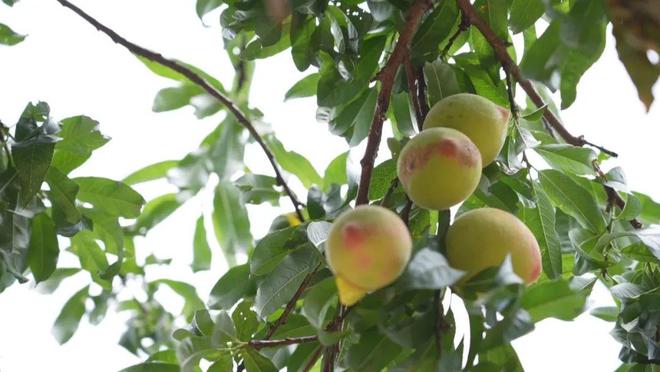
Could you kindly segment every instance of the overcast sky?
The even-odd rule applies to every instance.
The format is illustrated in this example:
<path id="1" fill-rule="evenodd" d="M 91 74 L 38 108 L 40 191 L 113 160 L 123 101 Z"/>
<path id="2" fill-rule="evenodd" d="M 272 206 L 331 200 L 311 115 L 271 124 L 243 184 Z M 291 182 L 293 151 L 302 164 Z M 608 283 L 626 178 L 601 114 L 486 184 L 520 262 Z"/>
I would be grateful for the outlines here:
<path id="1" fill-rule="evenodd" d="M 101 122 L 103 132 L 114 139 L 95 154 L 87 164 L 76 171 L 76 175 L 93 175 L 120 179 L 142 166 L 166 159 L 178 159 L 195 149 L 200 140 L 219 122 L 219 116 L 197 121 L 189 108 L 165 114 L 152 114 L 151 106 L 155 92 L 171 83 L 152 74 L 130 54 L 52 0 L 23 0 L 12 8 L 0 6 L 0 22 L 10 25 L 15 31 L 29 35 L 25 42 L 12 48 L 0 46 L 0 120 L 14 124 L 27 101 L 48 101 L 56 118 L 85 114 Z M 87 283 L 87 276 L 78 276 L 64 284 L 55 295 L 45 296 L 31 290 L 29 285 L 15 285 L 0 296 L 0 372 L 61 371 L 115 371 L 138 362 L 138 358 L 116 345 L 126 317 L 111 312 L 100 326 L 92 327 L 85 323 L 69 343 L 59 347 L 50 334 L 50 328 L 60 308 L 70 295 Z M 578 88 L 578 100 L 561 115 L 570 130 L 619 153 L 620 157 L 604 167 L 623 166 L 632 188 L 660 200 L 660 182 L 657 170 L 660 157 L 660 110 L 657 105 L 647 115 L 615 53 L 613 40 L 609 38 L 603 58 L 584 77 Z M 77 4 L 132 41 L 203 68 L 229 85 L 232 69 L 222 50 L 216 12 L 205 20 L 214 27 L 204 27 L 196 17 L 193 1 L 157 0 L 123 0 L 107 1 L 77 0 Z M 285 146 L 306 156 L 321 170 L 338 154 L 348 149 L 343 140 L 329 135 L 326 126 L 315 121 L 315 102 L 312 98 L 283 103 L 284 94 L 293 83 L 310 72 L 300 73 L 295 68 L 287 51 L 258 65 L 251 102 L 262 110 Z M 609 335 L 610 324 L 584 314 L 573 323 L 547 320 L 537 325 L 537 331 L 513 343 L 527 371 L 611 371 L 619 365 L 617 358 L 619 347 Z M 206 194 L 192 201 L 138 242 L 138 249 L 144 252 L 154 252 L 160 257 L 176 257 L 178 263 L 166 271 L 150 271 L 150 277 L 167 277 L 195 282 L 203 299 L 226 267 L 217 254 L 212 271 L 193 275 L 187 265 L 191 260 L 192 233 L 195 220 L 206 208 Z M 254 237 L 262 237 L 274 215 L 280 212 L 277 208 L 250 209 Z M 247 152 L 247 163 L 256 171 L 271 174 L 262 154 L 254 147 Z M 141 186 L 138 190 L 149 198 L 174 190 L 163 183 Z M 608 304 L 607 292 L 598 287 L 591 304 Z M 175 298 L 164 296 L 163 301 L 176 312 L 182 303 Z M 76 261 L 63 253 L 61 261 L 75 266 Z M 294 186 L 302 193 L 302 185 Z"/>

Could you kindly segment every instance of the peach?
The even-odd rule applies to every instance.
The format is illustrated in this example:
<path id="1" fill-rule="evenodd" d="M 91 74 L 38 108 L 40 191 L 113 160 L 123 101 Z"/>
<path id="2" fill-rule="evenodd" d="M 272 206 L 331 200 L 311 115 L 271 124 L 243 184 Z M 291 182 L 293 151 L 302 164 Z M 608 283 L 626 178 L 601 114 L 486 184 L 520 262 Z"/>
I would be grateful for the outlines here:
<path id="1" fill-rule="evenodd" d="M 414 203 L 423 208 L 439 210 L 447 209 L 465 200 L 476 188 L 480 180 L 482 166 L 480 154 L 476 146 L 467 136 L 456 130 L 449 128 L 433 128 L 423 131 L 409 141 L 402 150 L 398 160 L 397 168 L 398 176 L 403 188 Z"/>
<path id="2" fill-rule="evenodd" d="M 335 275 L 337 284 L 340 302 L 348 306 L 353 305 L 368 293 L 384 287 L 390 284 L 398 278 L 405 268 L 410 258 L 412 247 L 412 240 L 407 227 L 397 214 L 385 208 L 378 206 L 360 206 L 352 210 L 345 212 L 335 220 L 330 230 L 326 245 L 326 258 L 329 266 Z"/>
<path id="3" fill-rule="evenodd" d="M 452 267 L 466 272 L 466 276 L 461 281 L 465 282 L 481 271 L 487 268 L 501 265 L 508 254 L 511 256 L 513 270 L 525 283 L 530 284 L 537 280 L 541 272 L 541 256 L 539 246 L 533 234 L 525 224 L 513 215 L 505 211 L 493 208 L 481 208 L 466 212 L 456 219 L 447 232 L 446 240 L 447 258 Z"/>
<path id="4" fill-rule="evenodd" d="M 495 159 L 502 148 L 506 137 L 510 113 L 508 109 L 500 106 L 483 97 L 473 94 L 462 93 L 446 97 L 435 104 L 429 112 L 423 124 L 423 128 L 446 127 L 455 129 L 465 134 L 475 143 L 481 154 L 482 165 L 485 167 Z"/>

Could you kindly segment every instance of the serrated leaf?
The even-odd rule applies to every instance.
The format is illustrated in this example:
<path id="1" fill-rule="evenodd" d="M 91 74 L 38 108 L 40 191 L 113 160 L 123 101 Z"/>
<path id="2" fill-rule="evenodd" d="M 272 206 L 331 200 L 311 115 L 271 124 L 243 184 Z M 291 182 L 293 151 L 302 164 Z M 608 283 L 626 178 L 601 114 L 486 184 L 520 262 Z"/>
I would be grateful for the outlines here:
<path id="1" fill-rule="evenodd" d="M 294 294 L 308 273 L 312 271 L 318 264 L 320 259 L 318 251 L 314 248 L 309 246 L 303 249 L 299 249 L 286 257 L 277 268 L 258 282 L 257 293 L 255 299 L 255 305 L 258 316 L 263 318 L 272 313 L 287 302 Z"/>

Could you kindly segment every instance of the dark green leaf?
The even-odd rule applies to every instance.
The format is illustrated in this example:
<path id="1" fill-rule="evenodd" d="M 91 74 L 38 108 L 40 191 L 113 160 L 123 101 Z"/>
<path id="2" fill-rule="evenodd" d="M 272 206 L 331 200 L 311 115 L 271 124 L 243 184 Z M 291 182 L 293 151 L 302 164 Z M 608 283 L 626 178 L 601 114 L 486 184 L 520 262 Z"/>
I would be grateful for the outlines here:
<path id="1" fill-rule="evenodd" d="M 307 97 L 314 96 L 316 93 L 318 83 L 320 76 L 318 73 L 314 73 L 305 77 L 296 83 L 286 92 L 285 97 L 285 101 L 291 99 Z"/>
<path id="2" fill-rule="evenodd" d="M 273 364 L 270 359 L 265 357 L 257 351 L 253 349 L 248 348 L 240 350 L 240 355 L 242 356 L 247 372 L 277 372 L 278 370 Z"/>
<path id="3" fill-rule="evenodd" d="M 513 0 L 510 11 L 509 26 L 514 34 L 522 31 L 535 24 L 538 19 L 545 13 L 545 6 L 542 0 Z"/>
<path id="4" fill-rule="evenodd" d="M 203 16 L 217 8 L 224 3 L 223 2 L 222 0 L 197 0 L 196 5 L 196 11 L 199 18 L 202 20 Z"/>
<path id="5" fill-rule="evenodd" d="M 44 281 L 53 273 L 57 265 L 57 261 L 59 256 L 59 247 L 54 224 L 52 220 L 44 213 L 40 213 L 32 219 L 30 243 L 28 250 L 28 263 L 31 270 L 37 283 Z"/>
<path id="6" fill-rule="evenodd" d="M 269 273 L 294 249 L 286 244 L 293 235 L 295 228 L 291 227 L 280 230 L 278 230 L 267 235 L 257 243 L 253 254 L 250 260 L 250 271 L 252 275 L 261 276 Z"/>
<path id="7" fill-rule="evenodd" d="M 248 264 L 232 267 L 220 278 L 211 291 L 209 298 L 209 308 L 217 310 L 218 309 L 230 309 L 239 300 L 245 296 L 246 296 L 253 284 L 249 277 L 249 273 L 250 269 Z"/>
<path id="8" fill-rule="evenodd" d="M 160 362 L 148 362 L 144 363 L 138 364 L 121 370 L 120 372 L 180 372 L 180 368 L 177 364 L 173 364 Z"/>
<path id="9" fill-rule="evenodd" d="M 392 182 L 397 177 L 396 170 L 397 166 L 395 161 L 391 159 L 388 159 L 374 168 L 369 189 L 369 200 L 376 200 L 384 197 Z"/>
<path id="10" fill-rule="evenodd" d="M 450 267 L 446 259 L 439 253 L 425 247 L 417 253 L 410 263 L 406 271 L 400 280 L 401 284 L 404 288 L 424 289 L 440 289 L 452 285 L 463 276 L 463 272 Z"/>
<path id="11" fill-rule="evenodd" d="M 326 279 L 310 288 L 304 298 L 302 313 L 307 319 L 311 325 L 318 329 L 323 329 L 328 311 L 336 302 L 337 295 L 337 291 L 334 278 L 326 278 Z"/>
<path id="12" fill-rule="evenodd" d="M 401 347 L 392 341 L 386 336 L 378 332 L 378 329 L 372 329 L 362 333 L 359 342 L 351 347 L 347 352 L 346 359 L 349 366 L 356 371 L 381 371 L 389 362 L 395 358 L 401 350 Z"/>
<path id="13" fill-rule="evenodd" d="M 463 91 L 457 78 L 455 69 L 448 64 L 440 60 L 424 64 L 424 75 L 428 89 L 428 96 L 429 104 L 432 106 L 445 97 L 459 93 Z"/>
<path id="14" fill-rule="evenodd" d="M 50 167 L 46 175 L 46 181 L 50 188 L 48 196 L 53 206 L 53 212 L 54 216 L 62 216 L 65 222 L 69 225 L 73 225 L 79 222 L 81 217 L 80 211 L 77 209 L 75 201 L 79 189 L 78 185 L 61 172 L 55 167 Z"/>
<path id="15" fill-rule="evenodd" d="M 592 149 L 583 147 L 577 147 L 566 144 L 551 144 L 547 145 L 539 145 L 533 149 L 540 155 L 555 169 L 578 175 L 593 174 L 593 166 L 592 162 L 596 159 L 596 154 Z"/>
<path id="16" fill-rule="evenodd" d="M 287 302 L 294 294 L 308 273 L 312 271 L 318 264 L 320 259 L 318 250 L 311 246 L 304 246 L 304 248 L 299 249 L 287 256 L 277 268 L 259 281 L 255 301 L 256 312 L 262 318 L 272 313 Z"/>
<path id="17" fill-rule="evenodd" d="M 549 278 L 553 279 L 561 276 L 562 270 L 561 244 L 555 227 L 556 223 L 555 213 L 555 209 L 552 205 L 550 200 L 542 188 L 533 183 L 536 200 L 536 208 L 526 208 L 521 210 L 522 218 L 525 223 L 533 233 L 537 240 L 541 249 L 542 257 L 543 269 L 545 273 Z"/>

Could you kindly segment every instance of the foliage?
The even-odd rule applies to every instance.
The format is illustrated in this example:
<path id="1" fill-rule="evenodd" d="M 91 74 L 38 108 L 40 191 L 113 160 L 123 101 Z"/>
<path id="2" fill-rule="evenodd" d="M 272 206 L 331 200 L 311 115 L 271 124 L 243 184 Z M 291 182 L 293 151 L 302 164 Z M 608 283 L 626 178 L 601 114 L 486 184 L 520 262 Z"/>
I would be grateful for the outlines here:
<path id="1" fill-rule="evenodd" d="M 594 0 L 519 1 L 477 0 L 473 8 L 520 66 L 523 76 L 535 80 L 548 105 L 519 108 L 514 102 L 515 88 L 501 73 L 503 67 L 493 43 L 466 20 L 465 1 L 443 0 L 431 3 L 390 0 L 330 2 L 315 0 L 284 2 L 197 0 L 197 15 L 219 11 L 227 55 L 236 69 L 231 89 L 200 69 L 176 61 L 204 81 L 210 88 L 144 54 L 139 59 L 150 71 L 171 81 L 154 99 L 153 111 L 162 112 L 192 106 L 197 118 L 220 117 L 218 126 L 183 159 L 165 160 L 136 171 L 120 182 L 97 175 L 71 176 L 107 140 L 94 119 L 84 116 L 53 120 L 47 103 L 28 103 L 15 126 L 0 126 L 0 289 L 33 280 L 44 290 L 52 293 L 62 281 L 83 271 L 89 277 L 63 307 L 52 329 L 59 343 L 70 340 L 83 317 L 96 325 L 111 307 L 132 314 L 119 343 L 128 350 L 149 359 L 124 371 L 225 371 L 235 368 L 251 371 L 302 370 L 333 366 L 350 371 L 523 370 L 511 341 L 533 330 L 535 323 L 550 317 L 571 321 L 585 310 L 585 303 L 596 281 L 608 286 L 617 307 L 593 309 L 593 315 L 616 323 L 611 335 L 621 344 L 622 370 L 643 370 L 645 364 L 660 363 L 660 233 L 652 226 L 660 224 L 660 205 L 645 195 L 628 190 L 621 168 L 600 169 L 610 163 L 611 151 L 578 146 L 545 127 L 547 116 L 558 113 L 544 89 L 560 90 L 562 110 L 575 102 L 578 80 L 603 52 L 606 26 L 627 7 L 623 2 Z M 396 178 L 395 162 L 404 143 L 416 133 L 429 106 L 443 97 L 461 92 L 477 93 L 515 112 L 505 144 L 496 162 L 485 168 L 478 188 L 456 213 L 487 206 L 506 210 L 520 217 L 534 233 L 542 249 L 543 271 L 540 281 L 528 287 L 512 272 L 510 261 L 484 271 L 462 286 L 454 286 L 463 273 L 451 268 L 444 257 L 444 236 L 450 221 L 448 211 L 429 211 L 410 204 Z M 326 123 L 331 134 L 344 138 L 349 150 L 374 137 L 373 118 L 387 118 L 395 136 L 387 139 L 391 158 L 376 166 L 364 185 L 348 166 L 347 152 L 338 155 L 323 173 L 279 140 L 248 100 L 255 62 L 280 53 L 290 53 L 295 69 L 311 72 L 291 87 L 284 99 L 316 96 L 319 121 Z M 330 223 L 353 203 L 359 188 L 367 187 L 369 201 L 395 211 L 407 222 L 415 244 L 413 258 L 402 277 L 395 284 L 373 293 L 348 310 L 339 307 L 335 285 L 322 254 Z M 213 188 L 212 214 L 199 216 L 192 239 L 193 271 L 209 270 L 213 254 L 221 254 L 231 266 L 208 294 L 200 296 L 191 284 L 170 279 L 146 281 L 148 266 L 171 263 L 153 256 L 137 260 L 135 238 L 144 235 L 205 188 Z M 257 133 L 276 167 L 296 178 L 308 189 L 300 216 L 287 205 L 264 237 L 253 237 L 246 204 L 278 204 L 287 197 L 300 206 L 279 175 L 256 174 L 244 166 L 244 150 Z M 650 32 L 640 34 L 629 19 L 614 26 L 619 53 L 648 108 L 653 99 L 650 88 L 658 77 L 657 65 L 647 59 L 646 49 L 657 51 L 657 23 L 645 17 Z M 131 186 L 164 178 L 178 189 L 146 202 Z M 456 306 L 446 307 L 448 298 L 460 296 L 469 317 L 469 336 L 454 344 Z M 170 313 L 157 300 L 156 293 L 166 287 L 184 300 L 181 313 Z M 389 81 L 378 73 L 397 52 L 407 54 Z M 25 38 L 0 23 L 0 44 L 14 45 Z M 143 283 L 144 297 L 125 299 L 128 281 Z M 78 267 L 60 267 L 59 254 L 76 255 Z M 410 29 L 409 8 L 421 7 L 418 29 Z M 222 251 L 212 252 L 206 234 L 211 225 Z M 230 98 L 237 112 L 217 101 L 209 89 Z M 397 48 L 400 35 L 413 31 L 409 48 Z M 518 32 L 524 37 L 523 49 L 508 44 Z M 387 83 L 392 84 L 391 102 L 382 94 Z M 526 155 L 534 152 L 544 161 L 533 164 Z M 95 282 L 103 291 L 93 296 L 88 287 Z M 260 122 L 254 134 L 244 123 Z M 174 326 L 181 316 L 190 326 Z M 545 31 L 537 36 L 537 25 L 545 25 Z"/>

